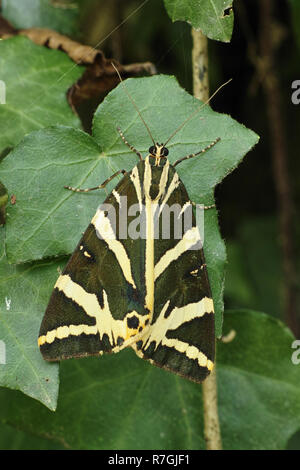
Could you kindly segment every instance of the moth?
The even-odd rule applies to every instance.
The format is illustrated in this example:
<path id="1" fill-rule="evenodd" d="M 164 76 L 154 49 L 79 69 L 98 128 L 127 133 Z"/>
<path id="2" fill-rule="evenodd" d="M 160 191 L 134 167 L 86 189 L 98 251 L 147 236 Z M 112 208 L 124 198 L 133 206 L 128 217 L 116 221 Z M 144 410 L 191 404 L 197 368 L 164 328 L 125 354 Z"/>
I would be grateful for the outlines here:
<path id="1" fill-rule="evenodd" d="M 118 352 L 129 346 L 133 348 L 137 355 L 155 365 L 196 382 L 202 382 L 213 369 L 215 352 L 214 309 L 201 238 L 189 196 L 176 170 L 176 166 L 209 150 L 218 143 L 220 137 L 199 152 L 182 157 L 173 164 L 169 163 L 167 144 L 179 128 L 162 144 L 155 142 L 150 131 L 129 92 L 125 90 L 137 110 L 152 140 L 148 155 L 144 159 L 138 150 L 128 143 L 120 128 L 117 128 L 122 140 L 140 159 L 130 172 L 121 169 L 96 188 L 84 189 L 67 188 L 77 192 L 103 188 L 113 178 L 122 173 L 123 177 L 98 209 L 55 285 L 40 328 L 38 344 L 44 359 L 50 361 L 99 355 L 105 353 Z M 128 215 L 125 228 L 120 208 L 136 206 L 142 215 L 143 237 L 119 236 L 134 220 L 133 216 Z M 165 208 L 179 206 L 179 213 L 170 213 L 170 229 L 167 237 L 163 236 L 162 219 Z M 190 225 L 185 231 L 183 217 L 186 210 L 190 215 Z M 176 221 L 182 229 L 182 236 L 178 237 L 173 225 Z M 191 115 L 180 128 L 192 117 Z"/>

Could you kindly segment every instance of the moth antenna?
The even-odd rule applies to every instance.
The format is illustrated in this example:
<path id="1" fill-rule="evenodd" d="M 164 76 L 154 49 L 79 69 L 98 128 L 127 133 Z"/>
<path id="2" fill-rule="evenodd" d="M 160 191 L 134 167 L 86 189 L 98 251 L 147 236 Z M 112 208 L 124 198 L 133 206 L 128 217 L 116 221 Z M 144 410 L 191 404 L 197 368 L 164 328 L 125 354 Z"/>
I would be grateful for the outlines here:
<path id="1" fill-rule="evenodd" d="M 221 85 L 210 97 L 206 102 L 202 104 L 185 120 L 171 135 L 164 144 L 165 147 L 169 141 L 174 137 L 176 133 L 184 127 L 186 123 L 196 115 L 203 107 L 207 105 L 216 94 L 225 86 L 230 82 L 233 80 L 231 79 L 229 79 L 229 80 Z"/>
<path id="2" fill-rule="evenodd" d="M 117 74 L 122 85 L 126 93 L 136 110 L 141 120 L 145 126 L 154 145 L 155 145 L 155 141 L 148 126 L 138 108 L 135 102 L 126 87 L 118 70 L 114 64 L 112 63 L 111 63 Z"/>

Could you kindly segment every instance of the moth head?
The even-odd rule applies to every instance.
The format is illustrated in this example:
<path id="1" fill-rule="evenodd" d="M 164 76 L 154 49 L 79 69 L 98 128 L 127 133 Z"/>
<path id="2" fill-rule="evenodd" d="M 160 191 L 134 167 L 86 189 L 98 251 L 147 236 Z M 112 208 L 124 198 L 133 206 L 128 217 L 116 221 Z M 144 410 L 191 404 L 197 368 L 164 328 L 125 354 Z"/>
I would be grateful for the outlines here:
<path id="1" fill-rule="evenodd" d="M 167 148 L 162 144 L 156 143 L 156 144 L 150 147 L 149 150 L 150 155 L 156 158 L 156 159 L 165 158 L 168 156 L 169 152 Z"/>

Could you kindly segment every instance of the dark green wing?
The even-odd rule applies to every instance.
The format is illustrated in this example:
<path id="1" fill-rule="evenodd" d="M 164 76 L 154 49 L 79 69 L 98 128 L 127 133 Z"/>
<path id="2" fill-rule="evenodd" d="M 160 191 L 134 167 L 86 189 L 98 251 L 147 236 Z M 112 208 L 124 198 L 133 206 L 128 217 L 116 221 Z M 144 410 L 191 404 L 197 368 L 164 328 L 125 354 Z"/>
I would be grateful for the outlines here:
<path id="1" fill-rule="evenodd" d="M 122 225 L 119 220 L 120 206 L 123 202 L 122 196 L 126 196 L 129 205 L 137 202 L 136 190 L 129 174 L 126 174 L 105 201 L 99 208 L 79 243 L 62 274 L 57 280 L 40 328 L 38 344 L 45 360 L 58 360 L 73 357 L 79 357 L 107 352 L 116 351 L 132 342 L 135 335 L 141 331 L 149 321 L 149 311 L 144 307 L 145 289 L 144 280 L 139 273 L 144 270 L 144 240 L 134 240 L 126 238 L 120 240 L 117 232 Z"/>
<path id="2" fill-rule="evenodd" d="M 214 326 L 214 309 L 200 235 L 190 201 L 186 190 L 174 168 L 170 165 L 166 190 L 160 202 L 161 206 L 168 193 L 168 206 L 175 208 L 174 216 L 170 210 L 170 235 L 169 239 L 164 239 L 162 221 L 160 225 L 160 237 L 155 241 L 154 274 L 155 290 L 154 311 L 150 328 L 145 331 L 143 337 L 132 346 L 138 355 L 154 364 L 197 382 L 203 381 L 213 368 L 215 347 Z M 192 221 L 191 225 L 181 239 L 175 238 L 179 236 L 172 229 L 174 222 L 183 208 L 190 211 Z M 152 179 L 155 183 L 155 169 L 152 169 Z M 176 210 L 176 204 L 179 208 L 179 214 Z"/>

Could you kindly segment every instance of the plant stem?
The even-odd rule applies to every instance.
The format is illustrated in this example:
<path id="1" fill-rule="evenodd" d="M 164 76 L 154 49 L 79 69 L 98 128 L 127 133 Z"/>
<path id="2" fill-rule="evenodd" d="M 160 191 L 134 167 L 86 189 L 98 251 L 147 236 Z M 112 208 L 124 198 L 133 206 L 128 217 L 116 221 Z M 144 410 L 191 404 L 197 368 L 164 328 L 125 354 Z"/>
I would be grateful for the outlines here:
<path id="1" fill-rule="evenodd" d="M 207 37 L 200 31 L 196 31 L 193 27 L 192 30 L 193 45 L 192 54 L 193 78 L 193 92 L 195 97 L 203 101 L 207 101 L 209 97 L 208 63 Z"/>
<path id="2" fill-rule="evenodd" d="M 222 450 L 222 445 L 218 413 L 217 388 L 216 365 L 215 367 L 209 376 L 202 385 L 204 417 L 204 435 L 207 450 Z M 206 102 L 209 97 L 208 66 L 208 59 L 207 38 L 202 34 L 203 33 L 192 28 L 193 48 L 192 53 L 193 75 L 193 84 L 194 96 Z"/>
<path id="3" fill-rule="evenodd" d="M 218 411 L 217 387 L 216 364 L 214 368 L 206 380 L 202 383 L 203 406 L 204 412 L 204 436 L 207 450 L 222 450 L 222 444 L 219 420 Z"/>

